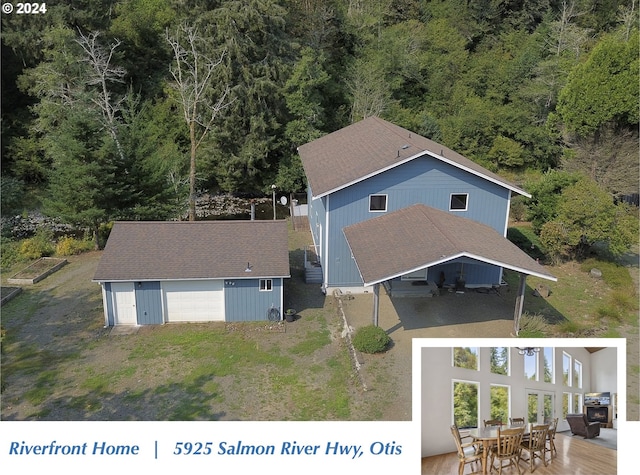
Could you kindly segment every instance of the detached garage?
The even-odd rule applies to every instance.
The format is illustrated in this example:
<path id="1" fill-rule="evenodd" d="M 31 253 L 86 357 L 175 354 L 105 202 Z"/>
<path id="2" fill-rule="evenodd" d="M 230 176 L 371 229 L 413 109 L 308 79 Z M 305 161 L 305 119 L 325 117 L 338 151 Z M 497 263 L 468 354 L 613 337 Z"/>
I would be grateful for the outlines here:
<path id="1" fill-rule="evenodd" d="M 286 220 L 265 221 L 246 221 L 146 222 L 115 222 L 93 280 L 101 285 L 106 326 L 143 325 L 182 322 L 242 321 L 277 320 L 282 318 L 284 279 L 290 277 Z"/>

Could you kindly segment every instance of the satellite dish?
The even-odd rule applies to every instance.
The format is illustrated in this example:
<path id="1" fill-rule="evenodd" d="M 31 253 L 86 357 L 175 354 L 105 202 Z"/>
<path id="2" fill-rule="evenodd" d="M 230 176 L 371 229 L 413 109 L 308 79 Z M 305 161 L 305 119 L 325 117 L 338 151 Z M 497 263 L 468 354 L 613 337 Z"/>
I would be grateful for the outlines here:
<path id="1" fill-rule="evenodd" d="M 288 201 L 287 200 L 286 196 L 282 196 L 280 199 L 280 203 L 284 206 L 286 206 Z"/>

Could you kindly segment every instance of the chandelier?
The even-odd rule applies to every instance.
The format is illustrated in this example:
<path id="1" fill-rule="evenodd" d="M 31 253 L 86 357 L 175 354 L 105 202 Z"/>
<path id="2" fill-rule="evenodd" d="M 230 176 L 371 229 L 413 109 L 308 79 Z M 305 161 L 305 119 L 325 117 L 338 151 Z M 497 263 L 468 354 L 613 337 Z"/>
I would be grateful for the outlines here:
<path id="1" fill-rule="evenodd" d="M 540 351 L 540 348 L 534 347 L 527 347 L 519 348 L 521 347 L 516 347 L 517 350 L 520 355 L 532 356 Z"/>

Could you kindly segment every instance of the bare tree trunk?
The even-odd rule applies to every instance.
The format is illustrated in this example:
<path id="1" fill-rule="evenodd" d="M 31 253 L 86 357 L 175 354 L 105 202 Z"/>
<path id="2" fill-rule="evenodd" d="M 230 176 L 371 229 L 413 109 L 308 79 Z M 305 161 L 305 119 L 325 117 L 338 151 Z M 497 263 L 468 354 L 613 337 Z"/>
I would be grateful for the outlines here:
<path id="1" fill-rule="evenodd" d="M 226 52 L 222 51 L 217 59 L 213 60 L 208 57 L 208 49 L 215 50 L 215 46 L 207 42 L 207 35 L 200 35 L 194 26 L 182 25 L 173 37 L 167 32 L 166 38 L 173 50 L 175 61 L 170 70 L 174 80 L 174 85 L 179 94 L 178 102 L 182 109 L 184 118 L 189 130 L 190 143 L 189 200 L 189 221 L 196 221 L 196 157 L 198 149 L 212 127 L 219 112 L 228 106 L 231 102 L 226 99 L 230 89 L 227 85 L 216 101 L 211 96 L 210 89 L 213 81 L 216 68 L 221 65 Z"/>
<path id="2" fill-rule="evenodd" d="M 197 143 L 195 139 L 195 121 L 193 121 L 189 124 L 190 128 L 190 138 L 191 142 L 190 159 L 189 188 L 189 221 L 196 221 L 196 159 Z"/>
<path id="3" fill-rule="evenodd" d="M 123 83 L 127 73 L 124 68 L 112 65 L 113 55 L 122 42 L 116 40 L 106 48 L 98 44 L 99 31 L 85 35 L 81 32 L 77 42 L 85 52 L 85 61 L 92 67 L 93 75 L 86 80 L 89 85 L 99 86 L 98 98 L 92 100 L 102 111 L 105 126 L 114 140 L 120 160 L 124 162 L 125 156 L 118 135 L 118 123 L 117 114 L 124 97 L 114 102 L 108 87 L 108 82 L 116 82 Z"/>

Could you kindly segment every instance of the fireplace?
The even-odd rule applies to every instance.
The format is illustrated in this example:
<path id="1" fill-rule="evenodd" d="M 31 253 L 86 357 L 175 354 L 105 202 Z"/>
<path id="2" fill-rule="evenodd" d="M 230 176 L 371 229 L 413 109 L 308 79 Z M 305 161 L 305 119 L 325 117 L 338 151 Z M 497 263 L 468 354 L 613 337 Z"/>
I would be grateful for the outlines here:
<path id="1" fill-rule="evenodd" d="M 603 424 L 608 424 L 608 415 L 609 411 L 607 406 L 587 406 L 586 408 L 587 420 L 590 422 L 599 422 Z"/>

